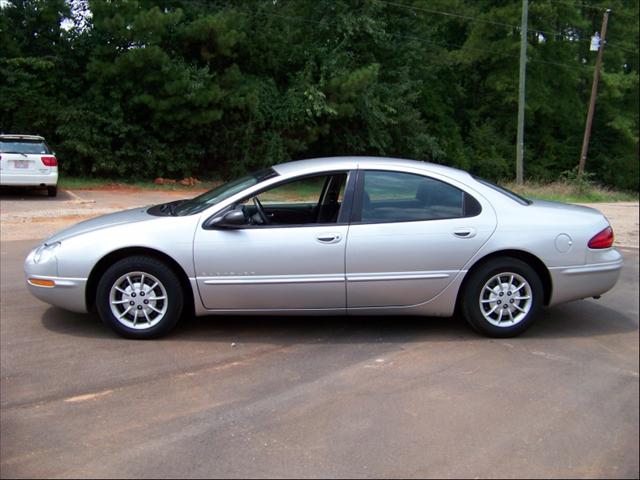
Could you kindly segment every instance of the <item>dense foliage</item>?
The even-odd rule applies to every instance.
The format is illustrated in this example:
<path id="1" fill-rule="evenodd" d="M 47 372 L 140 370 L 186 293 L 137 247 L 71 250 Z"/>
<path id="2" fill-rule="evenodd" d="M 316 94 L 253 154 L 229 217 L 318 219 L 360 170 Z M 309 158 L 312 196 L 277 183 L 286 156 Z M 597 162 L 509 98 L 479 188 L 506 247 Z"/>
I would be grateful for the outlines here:
<path id="1" fill-rule="evenodd" d="M 124 178 L 183 177 L 228 177 L 250 169 L 292 159 L 338 155 L 384 155 L 426 160 L 461 167 L 491 179 L 506 180 L 514 177 L 521 0 L 164 0 L 3 0 L 0 12 L 0 131 L 43 134 L 57 152 L 66 173 Z M 529 0 L 525 175 L 529 179 L 550 180 L 575 167 L 579 158 L 596 53 L 589 51 L 589 38 L 601 25 L 604 2 L 599 0 Z M 605 4 L 612 9 L 587 169 L 603 184 L 638 190 L 638 0 L 611 0 Z"/>

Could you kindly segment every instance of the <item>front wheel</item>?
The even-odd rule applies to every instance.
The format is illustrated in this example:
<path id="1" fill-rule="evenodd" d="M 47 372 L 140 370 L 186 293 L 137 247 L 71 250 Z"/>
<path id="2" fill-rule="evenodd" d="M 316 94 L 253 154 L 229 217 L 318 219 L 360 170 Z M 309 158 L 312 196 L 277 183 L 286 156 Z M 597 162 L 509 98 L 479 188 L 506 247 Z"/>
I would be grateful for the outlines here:
<path id="1" fill-rule="evenodd" d="M 123 259 L 112 265 L 104 274 L 97 285 L 96 306 L 101 320 L 119 334 L 127 338 L 140 339 L 156 338 L 165 335 L 178 323 L 183 307 L 183 292 L 179 279 L 172 269 L 162 262 L 153 258 L 144 256 L 136 256 Z"/>
<path id="2" fill-rule="evenodd" d="M 541 280 L 533 268 L 521 260 L 514 258 L 505 257 L 488 262 L 472 272 L 463 292 L 463 297 L 461 302 L 462 312 L 465 318 L 472 327 L 483 334 L 492 337 L 513 337 L 525 331 L 531 324 L 542 303 L 543 297 L 543 288 Z"/>

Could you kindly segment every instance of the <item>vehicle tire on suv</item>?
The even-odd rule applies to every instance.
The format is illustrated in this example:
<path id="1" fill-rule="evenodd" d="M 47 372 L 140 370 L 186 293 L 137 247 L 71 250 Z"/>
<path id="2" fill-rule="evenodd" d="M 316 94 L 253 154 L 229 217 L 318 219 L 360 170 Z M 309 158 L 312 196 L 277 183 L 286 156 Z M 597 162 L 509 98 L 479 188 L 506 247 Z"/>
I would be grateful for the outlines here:
<path id="1" fill-rule="evenodd" d="M 98 283 L 96 297 L 96 307 L 102 321 L 120 335 L 131 339 L 147 339 L 156 338 L 167 334 L 174 328 L 180 318 L 183 307 L 184 293 L 177 274 L 163 262 L 148 256 L 131 256 L 118 261 L 108 268 Z"/>
<path id="2" fill-rule="evenodd" d="M 57 186 L 48 186 L 47 188 L 47 192 L 49 197 L 56 197 L 57 195 Z"/>
<path id="3" fill-rule="evenodd" d="M 463 296 L 461 300 L 461 308 L 463 315 L 469 324 L 477 331 L 487 336 L 504 338 L 518 335 L 530 327 L 543 301 L 543 286 L 538 274 L 531 266 L 519 259 L 510 257 L 503 257 L 486 262 L 472 272 L 464 287 Z"/>

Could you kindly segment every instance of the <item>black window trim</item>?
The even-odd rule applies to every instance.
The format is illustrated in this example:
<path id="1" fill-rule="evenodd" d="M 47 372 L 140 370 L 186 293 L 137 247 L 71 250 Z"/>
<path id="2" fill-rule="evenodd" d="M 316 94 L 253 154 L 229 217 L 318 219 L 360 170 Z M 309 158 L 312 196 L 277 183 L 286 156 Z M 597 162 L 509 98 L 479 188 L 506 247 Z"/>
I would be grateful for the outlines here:
<path id="1" fill-rule="evenodd" d="M 350 225 L 363 225 L 386 224 L 404 223 L 427 222 L 445 220 L 471 218 L 479 216 L 483 212 L 482 203 L 478 201 L 476 197 L 472 195 L 465 190 L 460 188 L 440 179 L 432 177 L 428 175 L 410 172 L 395 170 L 371 169 L 359 169 L 357 173 L 357 177 L 355 189 L 355 197 L 350 220 Z M 374 172 L 397 173 L 419 176 L 443 183 L 459 190 L 473 199 L 480 207 L 478 211 L 475 215 L 470 215 L 450 217 L 445 217 L 429 219 L 403 220 L 392 220 L 362 221 L 362 213 L 365 172 Z"/>
<path id="2" fill-rule="evenodd" d="M 481 177 L 473 176 L 474 179 L 483 185 L 492 189 L 523 206 L 529 206 L 534 202 L 506 188 L 482 178 Z"/>
<path id="3" fill-rule="evenodd" d="M 202 228 L 206 230 L 235 230 L 258 229 L 316 227 L 348 226 L 353 209 L 353 201 L 356 179 L 358 170 L 354 169 L 349 169 L 345 170 L 333 170 L 306 174 L 286 179 L 269 185 L 257 191 L 247 195 L 207 218 L 202 224 Z M 279 224 L 279 225 L 268 224 L 264 225 L 244 225 L 231 229 L 208 225 L 211 220 L 225 214 L 234 209 L 241 203 L 266 191 L 289 183 L 307 178 L 322 176 L 330 176 L 340 174 L 347 174 L 347 179 L 345 189 L 343 202 L 336 222 L 328 223 Z"/>

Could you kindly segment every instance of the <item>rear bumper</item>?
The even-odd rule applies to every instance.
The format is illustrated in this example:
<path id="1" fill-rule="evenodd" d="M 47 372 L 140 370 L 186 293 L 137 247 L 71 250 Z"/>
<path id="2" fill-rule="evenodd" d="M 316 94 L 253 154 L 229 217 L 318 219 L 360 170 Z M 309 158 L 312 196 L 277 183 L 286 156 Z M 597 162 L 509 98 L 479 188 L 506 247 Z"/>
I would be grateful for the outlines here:
<path id="1" fill-rule="evenodd" d="M 56 186 L 58 181 L 58 172 L 54 171 L 47 174 L 37 173 L 39 172 L 29 173 L 20 173 L 10 172 L 12 173 L 4 172 L 0 173 L 0 185 L 5 186 Z"/>
<path id="2" fill-rule="evenodd" d="M 623 256 L 615 249 L 611 249 L 606 252 L 606 262 L 588 264 L 577 266 L 554 267 L 549 269 L 553 287 L 550 305 L 554 305 L 568 301 L 586 298 L 600 295 L 612 289 L 615 285 L 619 278 L 623 264 Z"/>

